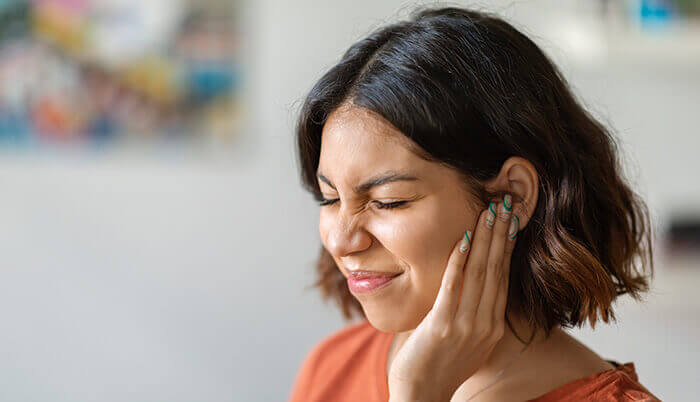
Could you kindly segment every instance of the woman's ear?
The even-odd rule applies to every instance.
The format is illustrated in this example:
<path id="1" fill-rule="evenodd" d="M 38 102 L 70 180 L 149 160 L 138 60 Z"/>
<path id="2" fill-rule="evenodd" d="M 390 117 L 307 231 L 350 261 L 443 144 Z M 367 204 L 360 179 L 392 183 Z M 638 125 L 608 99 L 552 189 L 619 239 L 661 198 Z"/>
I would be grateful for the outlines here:
<path id="1" fill-rule="evenodd" d="M 502 166 L 497 176 L 485 183 L 486 189 L 491 192 L 505 192 L 510 193 L 513 198 L 513 213 L 519 217 L 519 227 L 524 229 L 534 212 L 538 200 L 539 180 L 539 176 L 533 164 L 521 157 L 514 156 L 507 159 Z"/>

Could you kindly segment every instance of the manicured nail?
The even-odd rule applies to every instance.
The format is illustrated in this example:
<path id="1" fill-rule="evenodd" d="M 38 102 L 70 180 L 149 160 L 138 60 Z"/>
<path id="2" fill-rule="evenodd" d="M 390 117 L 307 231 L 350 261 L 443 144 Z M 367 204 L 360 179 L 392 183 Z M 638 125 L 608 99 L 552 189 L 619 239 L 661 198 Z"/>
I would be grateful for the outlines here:
<path id="1" fill-rule="evenodd" d="M 512 209 L 512 198 L 510 194 L 506 194 L 503 199 L 503 205 L 506 211 L 511 211 Z"/>
<path id="2" fill-rule="evenodd" d="M 519 219 L 516 215 L 512 215 L 511 223 L 508 232 L 508 236 L 511 240 L 515 239 L 518 233 L 519 223 Z"/>
<path id="3" fill-rule="evenodd" d="M 498 218 L 503 221 L 508 222 L 510 219 L 511 209 L 512 211 L 511 196 L 507 193 L 503 198 L 501 203 L 499 206 L 499 213 Z"/>
<path id="4" fill-rule="evenodd" d="M 465 230 L 464 236 L 460 245 L 460 251 L 463 253 L 467 251 L 469 247 L 471 240 L 470 241 L 471 233 L 469 230 Z"/>
<path id="5" fill-rule="evenodd" d="M 488 211 L 489 209 L 489 214 L 486 219 L 486 223 L 487 227 L 492 228 L 495 222 L 496 212 L 494 207 L 496 203 L 492 202 L 489 204 Z"/>

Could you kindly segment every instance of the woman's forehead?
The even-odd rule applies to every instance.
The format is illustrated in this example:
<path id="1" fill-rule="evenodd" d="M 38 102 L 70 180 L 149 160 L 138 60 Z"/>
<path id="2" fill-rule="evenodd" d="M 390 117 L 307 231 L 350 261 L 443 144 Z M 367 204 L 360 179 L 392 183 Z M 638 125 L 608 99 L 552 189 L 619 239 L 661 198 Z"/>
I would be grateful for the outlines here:
<path id="1" fill-rule="evenodd" d="M 414 180 L 400 182 L 432 187 L 451 186 L 450 180 L 458 180 L 457 176 L 448 168 L 420 156 L 413 150 L 421 148 L 390 124 L 372 112 L 363 110 L 346 110 L 344 114 L 330 115 L 323 130 L 320 158 L 316 176 L 324 176 L 318 180 L 332 183 L 332 187 L 339 186 L 349 188 L 355 188 L 379 176 L 386 175 L 395 175 L 414 178 Z"/>
<path id="2" fill-rule="evenodd" d="M 354 149 L 360 149 L 364 152 L 381 151 L 386 155 L 390 153 L 413 154 L 418 146 L 398 129 L 380 115 L 368 109 L 346 103 L 335 109 L 327 118 L 322 131 L 321 154 L 325 151 L 340 152 L 350 152 Z"/>
<path id="3" fill-rule="evenodd" d="M 358 108 L 353 108 L 357 110 L 342 112 L 337 114 L 332 113 L 327 120 L 322 133 L 320 158 L 318 170 L 325 171 L 345 166 L 355 165 L 359 168 L 364 166 L 370 169 L 375 169 L 379 167 L 398 169 L 404 167 L 409 167 L 418 163 L 421 159 L 409 149 L 409 139 L 391 125 L 382 121 L 374 115 Z"/>

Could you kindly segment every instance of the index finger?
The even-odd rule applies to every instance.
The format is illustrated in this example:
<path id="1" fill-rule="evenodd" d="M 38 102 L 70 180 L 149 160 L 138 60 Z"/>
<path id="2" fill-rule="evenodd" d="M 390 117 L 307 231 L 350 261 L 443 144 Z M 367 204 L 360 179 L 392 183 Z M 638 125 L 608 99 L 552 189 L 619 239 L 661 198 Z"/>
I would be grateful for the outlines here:
<path id="1" fill-rule="evenodd" d="M 464 266 L 470 249 L 472 236 L 471 231 L 466 230 L 461 238 L 453 248 L 448 261 L 442 280 L 440 289 L 431 313 L 436 320 L 445 323 L 452 321 L 459 302 L 464 276 Z"/>

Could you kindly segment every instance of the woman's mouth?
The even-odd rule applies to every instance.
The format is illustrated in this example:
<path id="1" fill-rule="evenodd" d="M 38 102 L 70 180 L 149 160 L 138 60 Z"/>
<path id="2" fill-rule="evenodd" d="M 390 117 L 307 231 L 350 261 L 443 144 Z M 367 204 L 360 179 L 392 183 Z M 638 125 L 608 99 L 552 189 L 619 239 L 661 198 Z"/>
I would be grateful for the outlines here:
<path id="1" fill-rule="evenodd" d="M 349 290 L 353 293 L 358 294 L 362 293 L 363 294 L 379 290 L 387 286 L 397 277 L 402 273 L 386 273 L 363 271 L 351 271 L 347 279 Z"/>

